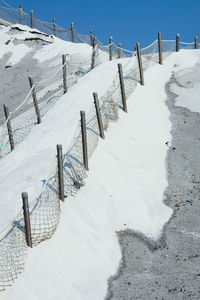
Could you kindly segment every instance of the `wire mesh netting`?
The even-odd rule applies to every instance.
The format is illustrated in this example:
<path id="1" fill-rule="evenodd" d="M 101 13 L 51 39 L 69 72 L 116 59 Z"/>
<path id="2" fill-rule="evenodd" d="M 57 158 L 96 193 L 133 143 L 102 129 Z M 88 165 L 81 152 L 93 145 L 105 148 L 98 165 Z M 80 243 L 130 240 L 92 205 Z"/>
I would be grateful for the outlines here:
<path id="1" fill-rule="evenodd" d="M 13 136 L 15 144 L 22 142 L 29 133 L 32 127 L 37 124 L 37 119 L 33 102 L 33 88 L 35 90 L 41 115 L 44 116 L 47 112 L 58 100 L 63 93 L 63 65 L 59 70 L 49 78 L 41 82 L 36 82 L 25 99 L 17 109 L 9 114 L 9 118 L 5 124 L 0 127 L 0 159 L 10 152 L 10 145 L 7 130 L 8 121 L 12 123 Z M 58 225 L 61 211 L 60 204 L 58 186 L 58 171 L 56 158 L 54 158 L 48 178 L 43 183 L 39 196 L 32 200 L 29 205 L 31 226 L 32 240 L 33 246 L 37 245 L 41 242 L 50 238 L 54 233 Z M 0 291 L 4 290 L 14 282 L 14 281 L 24 269 L 27 250 L 24 220 L 22 210 L 14 219 L 0 234 Z M 84 166 L 83 160 L 81 127 L 79 120 L 73 140 L 70 147 L 63 155 L 64 190 L 65 196 L 74 196 L 79 189 L 83 186 L 87 175 Z M 130 51 L 117 46 L 113 43 L 105 46 L 97 40 L 97 44 L 93 50 L 95 57 L 95 65 L 109 60 L 109 50 L 112 46 L 113 55 L 113 59 L 117 59 L 119 56 L 126 58 L 123 68 L 123 74 L 126 96 L 129 97 L 140 80 L 140 74 L 136 56 L 134 51 Z M 99 99 L 100 109 L 104 130 L 108 130 L 110 122 L 114 122 L 118 120 L 119 109 L 122 109 L 122 98 L 118 72 L 117 71 L 110 87 L 103 96 Z M 99 139 L 99 128 L 94 103 L 87 115 L 86 124 L 87 134 L 88 156 L 91 157 L 97 147 Z M 91 65 L 92 51 L 83 64 L 67 61 L 67 87 L 75 85 L 77 80 L 90 70 Z M 55 34 L 63 39 L 72 40 L 72 34 L 70 29 L 64 29 L 58 26 L 54 26 L 50 23 L 40 21 L 34 17 L 34 27 L 49 34 Z M 156 39 L 152 44 L 145 48 L 141 49 L 143 68 L 145 70 L 159 61 L 158 50 L 158 42 Z M 7 6 L 3 8 L 0 6 L 0 16 L 15 24 L 19 18 L 19 10 Z M 163 59 L 176 50 L 176 41 L 168 41 L 162 40 Z M 74 37 L 76 42 L 91 43 L 91 36 L 87 35 L 81 35 L 74 31 Z M 30 26 L 31 22 L 31 16 L 23 12 L 22 19 L 23 24 Z M 180 49 L 194 49 L 194 43 L 184 43 L 180 42 Z"/>
<path id="2" fill-rule="evenodd" d="M 0 7 L 0 18 L 8 22 L 13 24 L 18 23 L 19 23 L 19 10 L 17 9 L 15 9 L 11 7 L 6 7 L 2 6 L 2 3 L 0 3 L 1 4 Z"/>
<path id="3" fill-rule="evenodd" d="M 37 125 L 38 121 L 36 113 L 36 109 L 34 105 L 33 98 L 33 92 L 35 92 L 39 110 L 41 118 L 51 109 L 60 98 L 63 94 L 63 69 L 66 65 L 66 82 L 68 90 L 77 83 L 78 79 L 82 77 L 89 67 L 91 62 L 91 55 L 82 63 L 71 63 L 68 61 L 63 65 L 50 77 L 45 80 L 35 83 L 24 100 L 22 102 L 15 110 L 11 112 L 8 119 L 0 128 L 0 159 L 4 158 L 11 150 L 8 131 L 7 125 L 9 121 L 11 124 L 14 143 L 15 146 L 21 143 L 28 135 L 33 127 Z"/>
<path id="4" fill-rule="evenodd" d="M 178 43 L 180 44 L 180 49 L 194 49 L 194 47 L 195 43 L 193 42 L 189 43 L 183 42 Z"/>
<path id="5" fill-rule="evenodd" d="M 48 239 L 52 236 L 56 229 L 59 222 L 60 216 L 60 201 L 58 196 L 57 169 L 54 168 L 52 174 L 45 184 L 40 195 L 36 200 L 31 203 L 29 208 L 30 214 L 31 227 L 32 241 L 34 247 L 41 242 Z M 27 249 L 25 234 L 23 212 L 22 214 L 22 210 L 9 226 L 9 229 L 5 235 L 0 241 L 0 291 L 4 290 L 13 283 L 18 276 L 24 269 L 24 267 Z"/>
<path id="6" fill-rule="evenodd" d="M 33 246 L 51 237 L 55 231 L 59 222 L 60 216 L 60 203 L 58 189 L 58 173 L 56 160 L 54 162 L 54 167 L 51 172 L 49 178 L 45 182 L 39 197 L 30 203 L 30 213 L 32 237 Z M 27 248 L 26 243 L 23 216 L 21 212 L 8 227 L 1 236 L 3 236 L 0 242 L 0 291 L 2 291 L 12 284 L 13 282 L 24 269 Z M 87 175 L 84 166 L 83 160 L 81 127 L 79 120 L 74 138 L 68 151 L 63 154 L 64 191 L 65 197 L 70 196 L 74 196 L 79 189 L 83 186 Z M 99 99 L 100 107 L 104 130 L 108 130 L 110 122 L 114 122 L 118 120 L 118 113 L 122 106 L 122 98 L 118 71 L 116 74 L 110 87 L 104 95 Z M 127 98 L 133 92 L 137 84 L 140 80 L 139 69 L 136 55 L 127 58 L 123 66 L 123 75 L 126 94 Z M 87 115 L 86 123 L 87 133 L 88 155 L 90 159 L 97 146 L 99 139 L 99 128 L 94 103 Z M 158 63 L 158 44 L 156 40 L 148 47 L 141 49 L 143 65 L 145 69 L 149 68 L 153 64 Z M 28 118 L 31 124 L 35 123 L 35 119 L 34 108 L 32 102 L 32 92 L 21 107 L 22 111 L 18 116 L 22 115 L 24 119 Z M 42 110 L 42 104 L 48 102 L 46 99 L 50 99 L 49 94 L 45 99 L 45 95 L 49 93 L 49 89 L 45 87 L 46 82 L 41 82 L 36 86 L 41 112 Z M 51 82 L 51 78 L 47 80 L 48 84 L 55 93 L 62 89 L 62 78 L 58 70 L 56 77 L 59 79 Z M 164 49 L 163 53 L 169 53 L 175 50 L 175 41 L 165 42 L 162 43 Z M 78 67 L 72 64 L 71 69 Z M 16 115 L 14 119 L 18 119 Z M 29 114 L 27 118 L 26 114 Z"/>

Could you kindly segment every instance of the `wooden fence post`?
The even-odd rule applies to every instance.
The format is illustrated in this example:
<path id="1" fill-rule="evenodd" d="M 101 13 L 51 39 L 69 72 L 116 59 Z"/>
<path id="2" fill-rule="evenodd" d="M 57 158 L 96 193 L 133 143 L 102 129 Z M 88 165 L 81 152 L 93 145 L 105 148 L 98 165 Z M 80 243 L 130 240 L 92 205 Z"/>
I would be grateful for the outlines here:
<path id="1" fill-rule="evenodd" d="M 93 41 L 92 45 L 93 49 L 94 49 L 97 43 L 97 41 L 96 37 L 93 37 Z"/>
<path id="2" fill-rule="evenodd" d="M 158 42 L 159 56 L 159 64 L 163 65 L 161 64 L 163 64 L 162 53 L 162 43 L 161 32 L 159 32 L 158 35 Z"/>
<path id="3" fill-rule="evenodd" d="M 92 47 L 93 45 L 93 30 L 91 28 L 90 33 L 90 41 Z"/>
<path id="4" fill-rule="evenodd" d="M 195 40 L 194 47 L 196 49 L 198 49 L 198 36 L 195 36 Z"/>
<path id="5" fill-rule="evenodd" d="M 89 170 L 88 163 L 88 156 L 87 141 L 86 124 L 85 111 L 81 111 L 80 113 L 81 117 L 81 124 L 82 138 L 82 142 L 83 156 L 83 160 L 84 166 L 87 171 Z"/>
<path id="6" fill-rule="evenodd" d="M 22 24 L 22 13 L 23 15 L 22 8 L 22 4 L 20 4 L 19 7 L 19 24 Z"/>
<path id="7" fill-rule="evenodd" d="M 9 117 L 9 111 L 7 106 L 5 105 L 3 105 L 5 117 L 7 122 L 7 127 L 9 139 L 11 151 L 13 151 L 15 147 L 14 142 L 13 134 L 12 130 L 11 121 Z"/>
<path id="8" fill-rule="evenodd" d="M 118 46 L 118 59 L 122 58 L 121 57 L 121 43 L 119 43 Z"/>
<path id="9" fill-rule="evenodd" d="M 119 75 L 120 85 L 122 98 L 123 110 L 123 111 L 127 113 L 127 108 L 126 97 L 124 83 L 123 75 L 122 64 L 118 64 L 118 69 Z"/>
<path id="10" fill-rule="evenodd" d="M 179 52 L 179 42 L 180 36 L 178 33 L 176 36 L 176 52 Z"/>
<path id="11" fill-rule="evenodd" d="M 29 210 L 28 197 L 28 193 L 24 192 L 22 193 L 23 207 L 24 218 L 25 230 L 25 234 L 26 238 L 27 246 L 32 248 L 32 239 L 31 232 L 30 217 Z"/>
<path id="12" fill-rule="evenodd" d="M 63 170 L 62 153 L 62 145 L 58 144 L 60 145 L 57 145 L 57 152 L 58 168 L 58 175 L 59 191 L 59 199 L 64 202 L 64 197 L 65 199 L 64 192 L 64 183 Z"/>
<path id="13" fill-rule="evenodd" d="M 94 69 L 95 65 L 95 63 L 96 51 L 94 48 L 92 51 L 92 55 L 91 66 L 91 70 Z"/>
<path id="14" fill-rule="evenodd" d="M 67 68 L 66 59 L 66 55 L 62 55 L 62 59 L 63 71 L 63 86 L 64 94 L 67 93 Z"/>
<path id="15" fill-rule="evenodd" d="M 74 44 L 74 23 L 71 23 L 71 39 L 73 40 L 71 40 Z"/>
<path id="16" fill-rule="evenodd" d="M 94 102 L 96 111 L 97 118 L 98 124 L 100 135 L 101 138 L 104 139 L 105 139 L 103 124 L 101 116 L 101 114 L 100 110 L 98 97 L 97 93 L 93 93 Z"/>
<path id="17" fill-rule="evenodd" d="M 53 26 L 54 36 L 56 36 L 56 22 L 55 24 L 56 21 L 54 17 L 53 22 Z"/>
<path id="18" fill-rule="evenodd" d="M 32 9 L 30 13 L 31 21 L 31 27 L 33 30 L 34 26 L 34 18 L 33 11 Z"/>
<path id="19" fill-rule="evenodd" d="M 142 60 L 141 56 L 140 43 L 137 43 L 136 45 L 136 49 L 138 61 L 139 68 L 140 74 L 140 81 L 141 85 L 144 85 L 144 78 L 143 71 Z"/>
<path id="20" fill-rule="evenodd" d="M 112 41 L 113 43 L 112 37 L 112 35 L 109 39 L 109 61 L 113 60 L 112 59 L 112 53 L 113 55 L 112 51 L 113 52 L 112 50 L 113 46 Z"/>
<path id="21" fill-rule="evenodd" d="M 39 108 L 37 99 L 36 94 L 35 87 L 33 81 L 33 80 L 30 76 L 29 79 L 30 86 L 32 90 L 32 96 L 35 110 L 37 119 L 37 123 L 40 124 L 41 122 L 41 118 Z"/>

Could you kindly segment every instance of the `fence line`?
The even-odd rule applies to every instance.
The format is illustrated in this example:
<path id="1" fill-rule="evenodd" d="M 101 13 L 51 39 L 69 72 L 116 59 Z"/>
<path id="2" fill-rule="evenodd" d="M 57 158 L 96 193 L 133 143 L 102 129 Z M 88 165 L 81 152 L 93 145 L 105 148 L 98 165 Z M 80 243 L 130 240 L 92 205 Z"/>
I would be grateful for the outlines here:
<path id="1" fill-rule="evenodd" d="M 41 242 L 50 238 L 56 230 L 60 217 L 60 201 L 59 196 L 58 169 L 55 155 L 49 176 L 42 189 L 40 195 L 29 203 L 31 231 L 32 237 L 32 245 L 35 246 Z M 1 234 L 0 245 L 0 291 L 4 290 L 13 283 L 13 282 L 24 269 L 25 260 L 27 249 L 25 230 L 25 226 L 22 209 L 20 212 Z M 64 193 L 65 196 L 75 195 L 78 190 L 84 185 L 87 173 L 85 169 L 82 148 L 82 140 L 81 125 L 79 120 L 75 135 L 69 150 L 64 150 L 62 163 L 63 167 Z M 105 94 L 99 100 L 100 112 L 104 130 L 108 129 L 110 122 L 118 121 L 118 110 L 123 107 L 121 89 L 118 71 L 116 69 L 116 74 L 112 84 Z M 100 136 L 99 125 L 94 105 L 92 105 L 86 119 L 87 147 L 88 159 L 92 155 L 98 143 Z M 124 86 L 127 98 L 132 93 L 140 79 L 140 74 L 137 62 L 136 57 L 130 57 L 127 61 L 123 68 L 123 72 Z M 159 57 L 158 46 L 153 43 L 148 47 L 141 49 L 143 66 L 144 70 L 153 65 L 159 62 Z M 175 51 L 176 43 L 173 42 L 162 43 L 162 47 L 167 55 L 164 56 L 165 59 L 172 51 Z"/>
<path id="2" fill-rule="evenodd" d="M 31 245 L 36 246 L 41 242 L 50 238 L 54 233 L 59 222 L 61 209 L 60 206 L 60 198 L 73 195 L 84 185 L 87 174 L 82 149 L 82 133 L 80 120 L 78 121 L 75 134 L 70 147 L 64 150 L 62 157 L 62 166 L 64 189 L 61 197 L 60 192 L 59 173 L 56 155 L 53 159 L 49 175 L 45 182 L 38 197 L 30 201 L 29 206 L 29 210 L 31 234 Z M 8 288 L 24 269 L 27 250 L 27 240 L 25 223 L 22 209 L 18 214 L 7 226 L 1 234 L 0 241 L 0 292 Z M 106 92 L 99 100 L 99 109 L 102 122 L 103 130 L 108 130 L 109 124 L 118 120 L 118 110 L 123 108 L 121 84 L 117 67 L 116 72 L 113 82 L 110 87 Z M 98 143 L 100 136 L 100 129 L 95 107 L 91 102 L 91 108 L 87 114 L 85 122 L 85 126 L 87 138 L 87 153 L 89 159 L 91 157 Z M 128 52 L 127 62 L 123 67 L 123 84 L 127 99 L 135 88 L 140 79 L 140 70 L 135 56 Z M 32 126 L 33 122 L 29 115 L 33 110 L 33 106 L 31 97 L 32 89 L 26 98 L 15 111 L 10 114 L 9 119 L 13 121 L 15 127 L 19 121 L 18 115 L 29 120 L 25 127 Z M 144 70 L 159 62 L 158 40 L 141 50 L 141 61 L 140 63 Z M 109 58 L 109 46 L 100 45 L 98 41 L 95 50 L 95 66 Z M 43 115 L 49 108 L 44 105 L 46 92 L 45 87 L 40 85 L 45 84 L 40 82 L 34 84 L 39 101 L 39 107 Z M 176 41 L 162 41 L 163 60 L 171 53 L 176 50 Z M 190 49 L 194 48 L 194 43 L 186 43 L 180 42 L 180 48 L 185 49 Z M 78 35 L 74 30 L 74 38 L 86 40 L 87 36 Z M 50 81 L 50 85 L 53 84 L 51 80 L 55 81 L 55 77 L 50 77 L 45 83 Z M 54 92 L 60 92 L 60 85 L 54 88 Z M 104 55 L 102 61 L 99 58 L 100 54 Z M 117 58 L 115 52 L 113 52 L 113 58 Z M 62 76 L 60 76 L 58 82 L 62 81 Z M 59 167 L 61 167 L 61 160 L 59 160 Z M 69 30 L 65 30 L 64 33 L 69 33 Z M 62 75 L 63 64 L 60 70 Z M 47 22 L 44 26 L 50 26 Z M 21 139 L 25 138 L 23 133 Z M 55 30 L 60 30 L 57 26 Z M 33 22 L 37 21 L 35 17 Z M 112 45 L 116 47 L 112 41 Z M 20 122 L 23 122 L 21 117 Z"/>

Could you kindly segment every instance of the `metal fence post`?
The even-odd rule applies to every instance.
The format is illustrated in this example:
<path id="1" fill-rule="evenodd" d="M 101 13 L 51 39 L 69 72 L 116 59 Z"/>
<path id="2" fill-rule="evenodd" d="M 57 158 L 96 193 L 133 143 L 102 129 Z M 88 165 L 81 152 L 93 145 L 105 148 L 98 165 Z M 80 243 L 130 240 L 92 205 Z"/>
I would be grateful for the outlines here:
<path id="1" fill-rule="evenodd" d="M 71 40 L 74 44 L 74 23 L 71 23 Z"/>
<path id="2" fill-rule="evenodd" d="M 158 42 L 159 56 L 159 64 L 163 65 L 161 64 L 163 64 L 162 53 L 162 43 L 161 32 L 159 32 L 158 35 Z"/>
<path id="3" fill-rule="evenodd" d="M 119 75 L 120 85 L 122 98 L 123 110 L 125 112 L 127 112 L 127 108 L 126 97 L 124 83 L 123 75 L 122 64 L 118 64 L 118 69 Z"/>
<path id="4" fill-rule="evenodd" d="M 139 68 L 140 74 L 140 81 L 141 85 L 144 85 L 144 78 L 143 71 L 142 60 L 141 56 L 140 43 L 137 43 L 136 45 L 136 49 L 138 61 Z"/>
<path id="5" fill-rule="evenodd" d="M 29 79 L 30 86 L 32 90 L 32 96 L 35 110 L 37 119 L 37 123 L 40 124 L 41 122 L 41 118 L 39 108 L 37 99 L 36 94 L 35 87 L 33 81 L 33 80 L 30 76 Z"/>
<path id="6" fill-rule="evenodd" d="M 112 41 L 113 43 L 112 37 L 112 35 L 109 39 L 109 61 L 113 60 L 112 59 L 112 50 L 113 46 Z"/>
<path id="7" fill-rule="evenodd" d="M 55 24 L 56 21 L 54 17 L 53 22 L 53 26 L 54 36 L 56 36 L 56 22 Z"/>
<path id="8" fill-rule="evenodd" d="M 63 86 L 64 94 L 67 93 L 67 66 L 66 59 L 66 55 L 62 55 L 63 72 Z"/>
<path id="9" fill-rule="evenodd" d="M 30 13 L 31 21 L 31 27 L 33 30 L 34 26 L 34 18 L 33 11 L 32 9 Z"/>
<path id="10" fill-rule="evenodd" d="M 5 105 L 3 105 L 5 117 L 7 122 L 7 127 L 9 139 L 11 151 L 13 151 L 15 147 L 14 142 L 13 134 L 12 130 L 11 121 L 9 117 L 9 111 L 7 106 Z"/>
<path id="11" fill-rule="evenodd" d="M 97 118 L 98 124 L 100 135 L 101 138 L 104 139 L 105 139 L 103 124 L 101 116 L 101 114 L 100 110 L 98 97 L 97 93 L 93 93 L 94 102 L 96 111 Z"/>
<path id="12" fill-rule="evenodd" d="M 23 207 L 24 218 L 25 230 L 25 234 L 26 238 L 27 246 L 32 248 L 32 239 L 31 232 L 30 217 L 29 210 L 28 197 L 28 193 L 24 192 L 22 193 Z"/>
<path id="13" fill-rule="evenodd" d="M 121 57 L 121 43 L 119 43 L 118 46 L 118 59 L 122 58 Z"/>
<path id="14" fill-rule="evenodd" d="M 87 141 L 86 124 L 85 111 L 81 111 L 80 113 L 81 117 L 81 124 L 82 138 L 82 142 L 83 156 L 83 160 L 84 166 L 87 171 L 89 170 L 88 163 L 88 156 Z"/>
<path id="15" fill-rule="evenodd" d="M 91 28 L 90 33 L 90 41 L 92 47 L 93 45 L 93 30 Z"/>
<path id="16" fill-rule="evenodd" d="M 22 24 L 22 13 L 23 15 L 22 8 L 22 4 L 20 4 L 19 7 L 19 24 Z"/>
<path id="17" fill-rule="evenodd" d="M 176 36 L 176 52 L 179 52 L 179 41 L 180 37 L 179 32 Z"/>
<path id="18" fill-rule="evenodd" d="M 62 145 L 58 144 L 60 145 L 57 145 L 57 151 L 58 167 L 58 175 L 59 191 L 59 199 L 64 202 L 64 197 L 65 199 L 64 192 L 64 183 L 63 170 L 62 153 Z"/>
<path id="19" fill-rule="evenodd" d="M 198 36 L 195 36 L 194 48 L 197 49 L 198 49 Z"/>

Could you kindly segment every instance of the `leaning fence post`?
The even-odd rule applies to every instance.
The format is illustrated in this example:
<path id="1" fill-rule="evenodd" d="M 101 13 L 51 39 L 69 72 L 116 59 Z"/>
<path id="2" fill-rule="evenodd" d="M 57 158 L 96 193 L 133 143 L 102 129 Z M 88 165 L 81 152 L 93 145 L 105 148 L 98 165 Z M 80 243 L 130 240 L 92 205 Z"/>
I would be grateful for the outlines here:
<path id="1" fill-rule="evenodd" d="M 121 43 L 119 43 L 118 46 L 118 59 L 122 58 L 121 57 Z"/>
<path id="2" fill-rule="evenodd" d="M 96 111 L 97 118 L 98 124 L 100 135 L 101 138 L 104 139 L 105 139 L 103 124 L 102 120 L 101 115 L 99 104 L 98 97 L 97 93 L 93 93 L 94 102 Z"/>
<path id="3" fill-rule="evenodd" d="M 31 21 L 31 27 L 33 30 L 34 26 L 34 18 L 33 11 L 32 9 L 30 13 Z"/>
<path id="4" fill-rule="evenodd" d="M 176 36 L 176 52 L 179 52 L 179 42 L 180 36 L 178 33 Z"/>
<path id="5" fill-rule="evenodd" d="M 113 60 L 112 59 L 112 50 L 113 46 L 112 39 L 112 35 L 109 39 L 109 61 Z"/>
<path id="6" fill-rule="evenodd" d="M 66 59 L 66 55 L 62 55 L 63 72 L 63 86 L 64 94 L 67 93 L 67 66 Z"/>
<path id="7" fill-rule="evenodd" d="M 81 111 L 80 113 L 81 117 L 81 124 L 82 140 L 83 157 L 83 160 L 84 166 L 87 171 L 89 170 L 88 163 L 88 156 L 87 141 L 86 124 L 85 111 Z"/>
<path id="8" fill-rule="evenodd" d="M 53 28 L 54 36 L 56 36 L 56 22 L 55 24 L 56 21 L 54 17 L 53 22 Z"/>
<path id="9" fill-rule="evenodd" d="M 28 197 L 28 193 L 24 192 L 22 193 L 23 207 L 24 218 L 25 230 L 25 234 L 26 238 L 27 246 L 32 248 L 32 239 L 31 232 L 30 217 L 29 210 Z"/>
<path id="10" fill-rule="evenodd" d="M 93 45 L 93 30 L 91 28 L 90 33 L 90 41 L 92 47 Z"/>
<path id="11" fill-rule="evenodd" d="M 123 75 L 122 64 L 118 64 L 118 69 L 119 75 L 120 85 L 122 98 L 123 110 L 125 112 L 127 112 L 127 108 L 126 97 L 124 83 Z"/>
<path id="12" fill-rule="evenodd" d="M 198 36 L 195 36 L 194 48 L 197 49 L 198 49 Z"/>
<path id="13" fill-rule="evenodd" d="M 11 121 L 9 117 L 9 111 L 7 106 L 5 105 L 3 105 L 5 117 L 7 122 L 7 127 L 9 139 L 11 151 L 13 151 L 15 147 L 14 142 L 13 134 L 12 130 Z"/>
<path id="14" fill-rule="evenodd" d="M 141 56 L 140 43 L 137 43 L 136 45 L 136 49 L 138 61 L 139 68 L 140 74 L 140 81 L 141 85 L 144 85 L 144 78 L 143 71 L 142 60 Z"/>
<path id="15" fill-rule="evenodd" d="M 37 123 L 40 124 L 41 122 L 41 118 L 39 108 L 37 99 L 36 94 L 35 87 L 33 81 L 33 80 L 30 76 L 29 79 L 30 86 L 32 90 L 32 96 L 35 110 L 37 118 Z"/>
<path id="16" fill-rule="evenodd" d="M 19 7 L 19 24 L 22 24 L 22 4 L 20 4 Z"/>
<path id="17" fill-rule="evenodd" d="M 71 23 L 71 40 L 74 44 L 74 23 Z"/>
<path id="18" fill-rule="evenodd" d="M 57 146 L 57 152 L 58 168 L 58 176 L 59 192 L 59 199 L 64 202 L 64 197 L 65 199 L 64 192 L 64 181 L 63 172 L 62 151 L 62 146 L 63 145 L 59 144 Z"/>
<path id="19" fill-rule="evenodd" d="M 163 64 L 162 55 L 162 43 L 161 32 L 158 32 L 158 42 L 159 56 L 159 64 L 163 65 L 161 64 Z"/>

